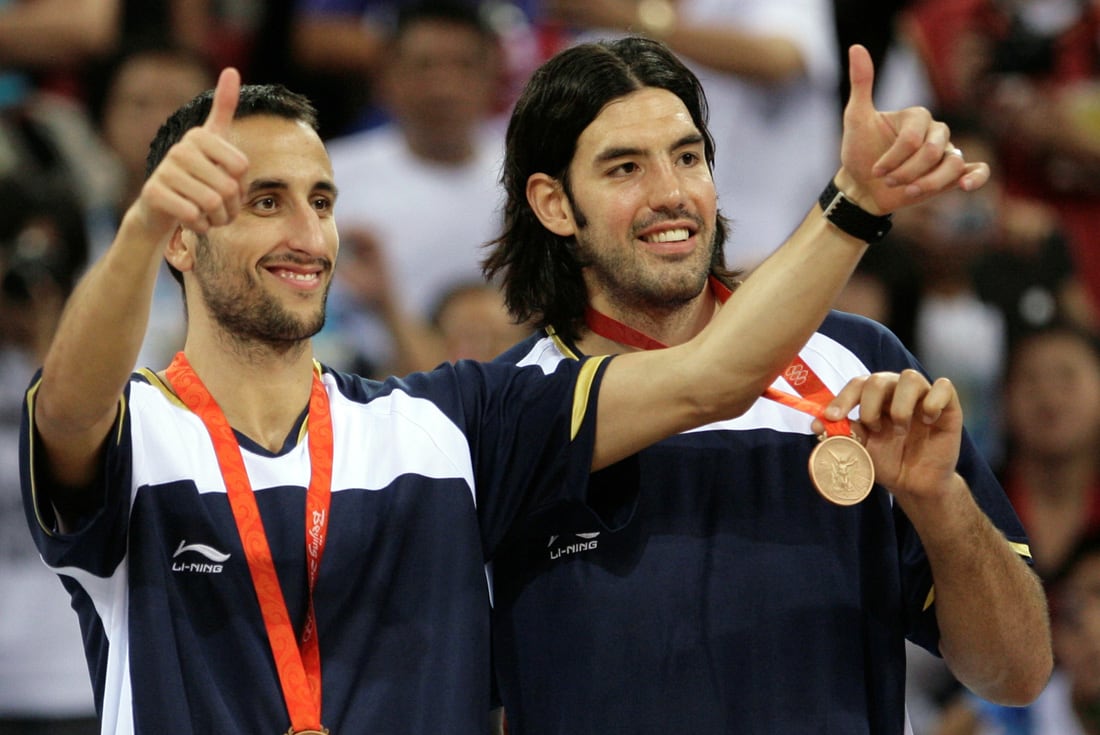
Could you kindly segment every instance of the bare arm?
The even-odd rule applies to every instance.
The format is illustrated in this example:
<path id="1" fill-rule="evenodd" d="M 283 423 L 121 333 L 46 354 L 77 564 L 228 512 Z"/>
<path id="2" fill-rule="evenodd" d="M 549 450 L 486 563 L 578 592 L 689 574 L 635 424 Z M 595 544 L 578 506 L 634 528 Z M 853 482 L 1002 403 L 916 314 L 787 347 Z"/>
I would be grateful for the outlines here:
<path id="1" fill-rule="evenodd" d="M 118 36 L 121 4 L 118 0 L 34 0 L 30 2 L 14 2 L 6 5 L 0 13 L 0 63 L 24 66 L 52 66 L 82 60 L 88 56 L 105 53 L 112 48 Z"/>
<path id="2" fill-rule="evenodd" d="M 568 25 L 592 28 L 608 28 L 628 32 L 643 31 L 657 36 L 679 55 L 714 69 L 755 81 L 767 83 L 781 83 L 802 75 L 805 71 L 805 61 L 798 46 L 791 39 L 778 35 L 765 35 L 730 24 L 698 25 L 676 19 L 667 30 L 656 33 L 651 29 L 644 28 L 639 15 L 639 4 L 634 0 L 549 0 L 544 12 Z M 674 11 L 674 3 L 668 6 Z"/>
<path id="3" fill-rule="evenodd" d="M 963 425 L 962 412 L 957 392 L 948 380 L 941 378 L 931 385 L 918 371 L 907 370 L 900 374 L 882 373 L 853 380 L 838 395 L 826 417 L 834 420 L 847 414 L 858 402 L 860 413 L 859 427 L 874 461 L 877 481 L 890 490 L 916 529 L 928 556 L 934 582 L 934 607 L 941 634 L 940 650 L 953 674 L 970 690 L 991 701 L 1020 707 L 1035 699 L 1048 681 L 1053 659 L 1045 595 L 1038 579 L 976 503 L 965 480 L 956 472 Z"/>
<path id="4" fill-rule="evenodd" d="M 118 402 L 140 350 L 148 320 L 152 292 L 164 247 L 182 226 L 202 232 L 231 220 L 239 208 L 240 190 L 238 180 L 247 170 L 247 159 L 222 137 L 233 119 L 240 83 L 236 70 L 226 70 L 219 81 L 214 106 L 204 126 L 190 130 L 170 152 L 146 183 L 138 199 L 125 214 L 114 242 L 103 258 L 91 268 L 71 296 L 44 361 L 41 382 L 35 398 L 36 432 L 48 457 L 54 480 L 66 486 L 81 487 L 90 482 L 101 447 L 116 418 Z"/>
<path id="5" fill-rule="evenodd" d="M 788 363 L 821 322 L 866 248 L 865 243 L 845 234 L 826 221 L 816 205 L 793 235 L 740 286 L 706 330 L 688 343 L 668 349 L 620 356 L 609 368 L 600 392 L 595 467 L 603 467 L 671 434 L 713 420 L 736 416 L 748 408 Z M 985 164 L 965 164 L 960 156 L 946 155 L 949 133 L 945 125 L 932 121 L 926 110 L 914 107 L 897 113 L 881 113 L 874 108 L 871 96 L 873 69 L 867 50 L 857 46 L 850 50 L 852 93 L 846 110 L 838 186 L 868 211 L 880 213 L 890 212 L 955 187 L 974 189 L 988 181 L 989 169 Z"/>

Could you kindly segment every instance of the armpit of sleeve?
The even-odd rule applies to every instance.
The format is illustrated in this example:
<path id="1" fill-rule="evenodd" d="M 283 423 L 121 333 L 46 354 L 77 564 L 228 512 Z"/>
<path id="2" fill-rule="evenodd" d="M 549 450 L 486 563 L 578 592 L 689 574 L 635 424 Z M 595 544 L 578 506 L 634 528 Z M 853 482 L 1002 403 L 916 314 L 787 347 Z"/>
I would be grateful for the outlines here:
<path id="1" fill-rule="evenodd" d="M 577 377 L 574 389 L 573 405 L 570 436 L 571 440 L 576 438 L 584 422 L 592 397 L 592 390 L 601 368 L 609 360 L 608 356 L 600 356 L 587 359 L 581 367 Z"/>

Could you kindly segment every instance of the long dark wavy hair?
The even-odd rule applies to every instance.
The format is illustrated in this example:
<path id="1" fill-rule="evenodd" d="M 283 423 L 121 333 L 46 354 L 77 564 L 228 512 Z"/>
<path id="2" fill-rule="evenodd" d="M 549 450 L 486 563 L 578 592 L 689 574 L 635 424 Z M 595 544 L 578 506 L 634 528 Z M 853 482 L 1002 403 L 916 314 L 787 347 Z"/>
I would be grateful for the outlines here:
<path id="1" fill-rule="evenodd" d="M 715 143 L 707 127 L 707 102 L 699 80 L 664 44 L 639 36 L 577 45 L 558 53 L 534 73 L 516 103 L 507 129 L 505 158 L 501 178 L 506 194 L 502 234 L 486 245 L 492 250 L 482 263 L 486 278 L 499 279 L 507 306 L 515 320 L 553 329 L 568 339 L 577 339 L 583 324 L 587 294 L 573 238 L 559 236 L 544 228 L 525 198 L 529 176 L 543 172 L 562 182 L 568 192 L 567 172 L 580 135 L 608 103 L 646 87 L 665 89 L 678 97 L 684 104 L 704 139 L 705 159 L 713 172 Z M 710 272 L 732 288 L 737 274 L 725 268 L 724 244 L 728 233 L 728 222 L 719 213 Z"/>

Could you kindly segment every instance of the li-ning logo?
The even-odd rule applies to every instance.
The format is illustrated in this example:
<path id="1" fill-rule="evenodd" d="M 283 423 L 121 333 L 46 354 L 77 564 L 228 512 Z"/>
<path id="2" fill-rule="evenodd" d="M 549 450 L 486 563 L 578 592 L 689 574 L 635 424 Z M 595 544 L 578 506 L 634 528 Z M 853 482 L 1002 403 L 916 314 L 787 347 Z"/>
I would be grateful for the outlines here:
<path id="1" fill-rule="evenodd" d="M 784 373 L 784 377 L 790 385 L 797 386 L 804 384 L 808 378 L 808 370 L 801 365 L 790 365 Z"/>
<path id="2" fill-rule="evenodd" d="M 549 559 L 554 560 L 564 556 L 594 550 L 598 547 L 598 537 L 600 532 L 592 532 L 578 533 L 571 535 L 576 538 L 576 541 L 567 544 L 554 546 L 561 536 L 557 535 L 550 536 L 547 546 L 549 550 Z"/>
<path id="3" fill-rule="evenodd" d="M 204 573 L 211 574 L 221 573 L 223 569 L 223 563 L 230 558 L 230 554 L 220 552 L 209 545 L 201 544 L 188 544 L 183 540 L 173 555 L 173 560 L 186 553 L 196 553 L 209 560 L 209 562 L 189 561 L 172 561 L 172 572 Z"/>

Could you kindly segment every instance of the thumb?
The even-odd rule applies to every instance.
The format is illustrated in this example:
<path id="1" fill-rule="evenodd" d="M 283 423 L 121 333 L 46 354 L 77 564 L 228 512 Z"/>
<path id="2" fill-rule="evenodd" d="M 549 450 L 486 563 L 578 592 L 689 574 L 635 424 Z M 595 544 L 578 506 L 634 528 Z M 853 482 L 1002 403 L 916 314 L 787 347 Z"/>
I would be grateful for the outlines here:
<path id="1" fill-rule="evenodd" d="M 241 83 L 240 74 L 235 68 L 229 67 L 222 70 L 214 90 L 212 106 L 207 118 L 203 125 L 205 129 L 220 135 L 226 134 L 233 120 L 238 102 Z"/>
<path id="2" fill-rule="evenodd" d="M 849 49 L 849 63 L 850 93 L 848 103 L 849 111 L 857 112 L 875 109 L 872 96 L 874 81 L 874 67 L 869 53 L 865 47 L 855 43 Z"/>

